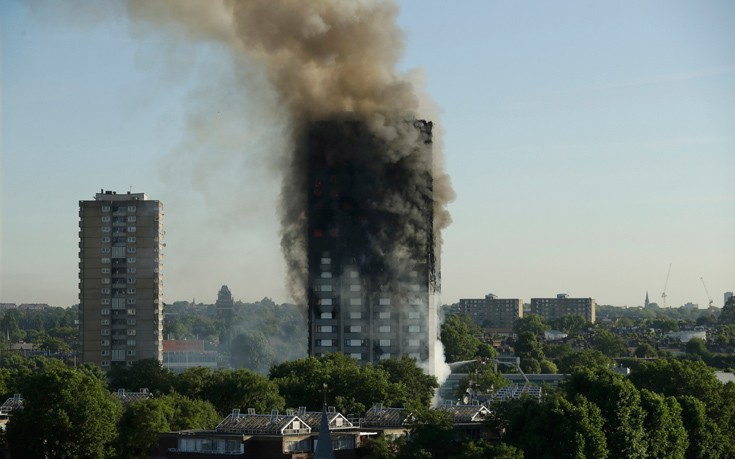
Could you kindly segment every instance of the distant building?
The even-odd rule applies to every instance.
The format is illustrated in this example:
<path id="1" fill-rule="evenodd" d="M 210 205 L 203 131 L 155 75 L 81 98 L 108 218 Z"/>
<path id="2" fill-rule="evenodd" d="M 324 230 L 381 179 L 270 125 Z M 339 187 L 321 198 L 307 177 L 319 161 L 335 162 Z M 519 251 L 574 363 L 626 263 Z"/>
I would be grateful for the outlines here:
<path id="1" fill-rule="evenodd" d="M 234 302 L 232 294 L 227 285 L 223 285 L 218 293 L 218 297 L 216 303 L 216 308 L 217 312 L 220 317 L 228 318 L 232 317 L 233 312 Z"/>
<path id="2" fill-rule="evenodd" d="M 162 360 L 162 338 L 163 316 L 161 259 L 163 246 L 162 205 L 158 200 L 149 200 L 144 193 L 119 194 L 104 190 L 95 195 L 95 200 L 79 201 L 80 230 L 79 259 L 79 310 L 82 362 L 97 364 L 107 371 L 113 366 L 131 366 L 134 361 L 141 359 Z"/>
<path id="3" fill-rule="evenodd" d="M 492 333 L 512 333 L 514 324 L 518 318 L 523 317 L 523 303 L 522 299 L 500 299 L 495 295 L 489 294 L 483 299 L 460 299 L 458 312 L 469 315 L 473 318 L 476 324 L 487 329 Z"/>
<path id="4" fill-rule="evenodd" d="M 0 303 L 0 310 L 4 310 L 15 309 L 17 308 L 17 304 L 13 303 Z"/>
<path id="5" fill-rule="evenodd" d="M 36 311 L 48 309 L 50 307 L 48 304 L 42 303 L 31 303 L 27 304 L 20 304 L 17 309 L 30 310 L 36 310 Z"/>
<path id="6" fill-rule="evenodd" d="M 218 353 L 212 350 L 208 351 L 204 349 L 204 340 L 163 340 L 163 367 L 174 372 L 182 372 L 188 368 L 197 367 L 206 367 L 212 369 L 218 368 Z"/>
<path id="7" fill-rule="evenodd" d="M 648 308 L 650 303 L 649 299 L 649 295 L 647 290 L 644 303 L 644 308 Z"/>
<path id="8" fill-rule="evenodd" d="M 724 293 L 724 303 L 722 304 L 727 304 L 727 303 L 733 296 L 734 295 L 733 292 L 729 291 Z"/>
<path id="9" fill-rule="evenodd" d="M 688 310 L 694 310 L 699 308 L 698 304 L 688 302 L 684 304 L 683 307 Z"/>
<path id="10" fill-rule="evenodd" d="M 531 313 L 542 316 L 547 321 L 554 320 L 565 315 L 581 315 L 587 322 L 595 323 L 595 311 L 596 303 L 594 298 L 571 298 L 566 294 L 559 294 L 554 298 L 531 298 Z"/>

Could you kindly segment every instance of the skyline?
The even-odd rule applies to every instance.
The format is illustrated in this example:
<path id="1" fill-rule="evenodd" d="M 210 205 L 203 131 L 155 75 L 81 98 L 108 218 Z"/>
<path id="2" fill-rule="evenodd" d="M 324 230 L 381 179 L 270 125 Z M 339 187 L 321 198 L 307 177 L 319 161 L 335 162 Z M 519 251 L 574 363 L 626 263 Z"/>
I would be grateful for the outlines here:
<path id="1" fill-rule="evenodd" d="M 735 6 L 727 2 L 662 2 L 591 5 L 582 2 L 534 3 L 532 7 L 493 2 L 469 2 L 444 8 L 442 2 L 399 2 L 406 49 L 399 68 L 425 84 L 441 115 L 433 120 L 443 134 L 445 163 L 458 197 L 448 206 L 454 222 L 445 230 L 442 260 L 442 303 L 494 293 L 501 298 L 553 297 L 558 293 L 595 298 L 599 304 L 641 306 L 647 290 L 652 302 L 660 303 L 668 266 L 672 264 L 666 304 L 707 303 L 702 276 L 716 306 L 722 307 L 722 293 L 735 290 L 735 132 L 735 30 Z M 99 189 L 142 192 L 164 204 L 164 301 L 212 298 L 225 283 L 236 298 L 251 301 L 267 296 L 280 303 L 289 301 L 276 210 L 280 180 L 272 151 L 283 147 L 275 125 L 278 113 L 258 113 L 264 94 L 235 85 L 234 68 L 228 54 L 214 44 L 171 40 L 164 34 L 131 23 L 118 3 L 89 6 L 82 14 L 68 2 L 46 6 L 13 0 L 0 5 L 2 33 L 2 143 L 0 197 L 0 302 L 29 302 L 68 306 L 78 302 L 78 201 L 90 199 Z M 191 131 L 203 133 L 200 143 L 192 142 Z"/>

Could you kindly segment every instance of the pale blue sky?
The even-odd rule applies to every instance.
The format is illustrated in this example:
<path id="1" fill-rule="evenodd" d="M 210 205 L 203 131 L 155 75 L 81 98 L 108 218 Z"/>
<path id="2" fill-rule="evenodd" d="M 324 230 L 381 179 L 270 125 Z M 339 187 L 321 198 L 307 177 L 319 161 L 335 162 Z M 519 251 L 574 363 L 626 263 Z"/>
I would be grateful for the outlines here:
<path id="1" fill-rule="evenodd" d="M 722 292 L 735 289 L 735 2 L 666 1 L 612 2 L 402 1 L 399 21 L 406 34 L 406 53 L 400 69 L 421 69 L 429 93 L 440 108 L 446 161 L 458 198 L 449 206 L 454 222 L 446 231 L 442 270 L 444 303 L 492 292 L 502 297 L 544 297 L 566 292 L 573 296 L 591 296 L 603 304 L 640 305 L 648 289 L 652 300 L 659 301 L 669 263 L 673 264 L 667 293 L 669 305 L 708 302 L 699 277 L 703 276 L 717 306 L 722 306 Z M 175 45 L 131 27 L 121 8 L 91 9 L 98 2 L 38 2 L 7 0 L 0 3 L 2 49 L 0 302 L 41 302 L 66 306 L 77 302 L 78 200 L 91 198 L 101 189 L 142 192 L 163 202 L 166 214 L 165 301 L 193 298 L 213 302 L 220 285 L 228 284 L 236 298 L 288 301 L 275 207 L 279 184 L 267 157 L 277 141 L 267 120 L 241 107 L 250 107 L 253 95 L 243 88 L 224 100 L 209 100 L 217 88 L 230 84 L 228 56 L 214 45 L 183 43 Z M 183 141 L 185 127 L 217 125 L 211 137 L 195 145 Z M 193 113 L 206 105 L 216 108 L 204 120 Z"/>

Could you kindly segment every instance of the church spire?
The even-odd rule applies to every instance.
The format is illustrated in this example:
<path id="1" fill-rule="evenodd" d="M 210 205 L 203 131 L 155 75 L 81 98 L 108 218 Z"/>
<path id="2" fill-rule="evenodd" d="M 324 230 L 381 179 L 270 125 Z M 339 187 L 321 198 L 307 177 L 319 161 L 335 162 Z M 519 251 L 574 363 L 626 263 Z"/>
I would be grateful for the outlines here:
<path id="1" fill-rule="evenodd" d="M 649 308 L 648 307 L 650 303 L 649 298 L 648 292 L 647 290 L 646 294 L 644 306 L 645 308 Z"/>

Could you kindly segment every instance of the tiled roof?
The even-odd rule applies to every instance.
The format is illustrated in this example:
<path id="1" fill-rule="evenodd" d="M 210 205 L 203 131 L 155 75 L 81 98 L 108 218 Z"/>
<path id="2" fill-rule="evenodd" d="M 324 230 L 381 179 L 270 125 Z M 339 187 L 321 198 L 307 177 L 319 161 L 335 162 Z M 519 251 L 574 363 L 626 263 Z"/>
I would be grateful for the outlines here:
<path id="1" fill-rule="evenodd" d="M 277 411 L 270 415 L 260 414 L 240 414 L 239 410 L 235 410 L 230 414 L 214 429 L 218 432 L 249 434 L 269 434 L 276 435 L 305 434 L 311 432 L 311 427 L 296 415 L 279 415 Z"/>
<path id="2" fill-rule="evenodd" d="M 334 412 L 328 412 L 327 415 L 330 430 L 345 429 L 349 429 L 355 426 L 345 417 L 342 414 Z M 312 427 L 312 431 L 319 431 L 322 418 L 322 412 L 303 412 L 298 415 L 305 423 Z"/>

